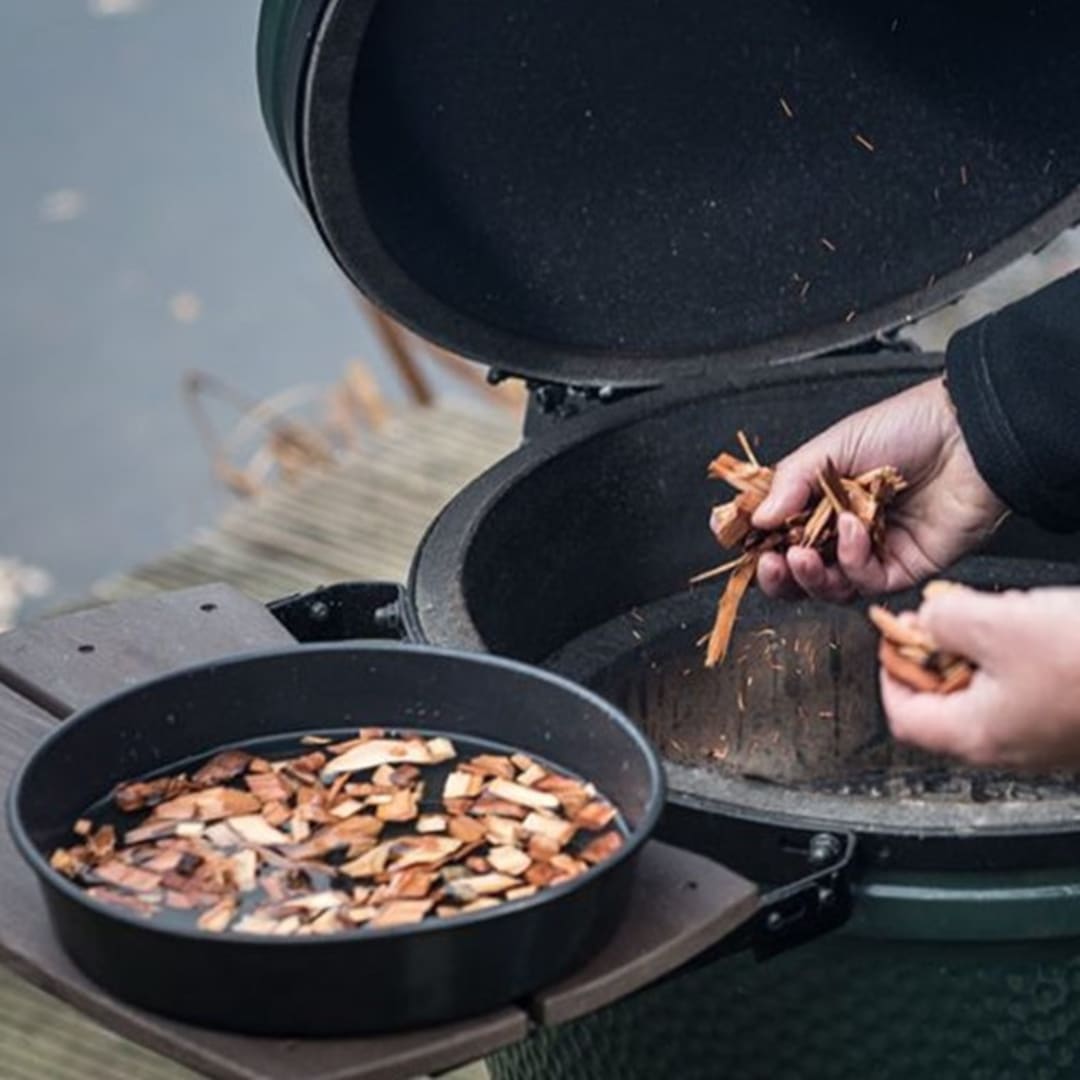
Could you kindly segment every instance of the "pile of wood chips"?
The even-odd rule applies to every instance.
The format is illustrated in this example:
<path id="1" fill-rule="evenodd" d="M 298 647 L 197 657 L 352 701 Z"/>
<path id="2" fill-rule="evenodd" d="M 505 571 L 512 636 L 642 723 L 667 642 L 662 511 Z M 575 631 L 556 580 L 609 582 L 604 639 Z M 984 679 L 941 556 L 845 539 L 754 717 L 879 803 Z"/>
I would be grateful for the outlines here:
<path id="1" fill-rule="evenodd" d="M 694 578 L 693 583 L 730 573 L 707 644 L 705 666 L 713 667 L 725 660 L 739 606 L 756 573 L 758 558 L 767 551 L 783 552 L 792 547 L 801 546 L 818 550 L 827 562 L 835 560 L 838 515 L 852 511 L 869 530 L 873 547 L 879 551 L 884 543 L 886 506 L 908 485 L 898 471 L 888 465 L 851 478 L 841 477 L 829 459 L 817 477 L 821 495 L 816 505 L 788 518 L 780 528 L 767 531 L 753 529 L 751 518 L 770 491 L 774 470 L 760 464 L 746 435 L 741 430 L 737 435 L 747 460 L 741 460 L 727 452 L 720 453 L 708 466 L 708 477 L 725 481 L 739 492 L 735 498 L 712 509 L 709 527 L 723 549 L 742 547 L 742 553 L 735 559 Z"/>
<path id="2" fill-rule="evenodd" d="M 336 743 L 324 736 L 305 735 L 300 755 L 273 762 L 239 749 L 222 751 L 193 773 L 123 784 L 114 794 L 115 806 L 126 814 L 150 811 L 120 837 L 115 826 L 82 819 L 73 827 L 80 843 L 53 852 L 51 866 L 86 887 L 90 896 L 148 917 L 167 911 L 187 914 L 201 930 L 280 935 L 328 934 L 363 927 L 388 927 L 474 912 L 524 898 L 577 877 L 615 853 L 623 844 L 614 807 L 589 784 L 555 772 L 522 755 L 480 754 L 458 764 L 456 747 L 446 738 L 388 734 L 380 729 L 362 729 L 356 738 Z M 425 807 L 426 783 L 444 776 L 440 795 Z"/>
<path id="3" fill-rule="evenodd" d="M 949 693 L 963 689 L 969 685 L 976 669 L 968 659 L 940 650 L 931 636 L 919 622 L 918 613 L 910 612 L 899 617 L 880 605 L 873 605 L 868 610 L 869 617 L 882 636 L 879 648 L 879 659 L 882 666 L 892 677 L 916 691 L 925 692 Z M 952 582 L 936 581 L 924 586 L 924 599 L 959 586 Z"/>

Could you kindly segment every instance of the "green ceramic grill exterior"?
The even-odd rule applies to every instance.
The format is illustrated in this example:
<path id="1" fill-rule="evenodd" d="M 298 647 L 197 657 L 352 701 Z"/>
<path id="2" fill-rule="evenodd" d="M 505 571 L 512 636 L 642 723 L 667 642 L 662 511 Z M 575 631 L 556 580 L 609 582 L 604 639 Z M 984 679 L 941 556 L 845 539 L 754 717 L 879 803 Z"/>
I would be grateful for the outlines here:
<path id="1" fill-rule="evenodd" d="M 1075 870 L 1016 873 L 877 873 L 857 884 L 854 918 L 843 930 L 759 964 L 747 949 L 684 971 L 624 1001 L 577 1022 L 538 1031 L 531 1039 L 494 1057 L 489 1063 L 495 1080 L 574 1080 L 738 1077 L 742 1080 L 806 1077 L 810 1080 L 903 1080 L 927 1076 L 973 1080 L 1063 1080 L 1080 1077 L 1080 851 Z M 260 103 L 273 147 L 301 198 L 305 198 L 299 155 L 296 65 L 302 61 L 320 3 L 303 0 L 263 0 L 257 51 Z"/>

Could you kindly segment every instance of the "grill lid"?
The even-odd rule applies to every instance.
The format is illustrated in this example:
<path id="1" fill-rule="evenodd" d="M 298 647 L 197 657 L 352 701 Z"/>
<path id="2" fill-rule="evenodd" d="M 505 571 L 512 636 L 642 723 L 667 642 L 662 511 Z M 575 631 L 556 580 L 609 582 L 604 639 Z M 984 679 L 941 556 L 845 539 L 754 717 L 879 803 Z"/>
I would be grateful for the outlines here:
<path id="1" fill-rule="evenodd" d="M 259 34 L 264 106 L 283 160 L 333 255 L 360 290 L 411 328 L 443 346 L 518 374 L 578 385 L 646 385 L 700 375 L 719 365 L 781 363 L 856 344 L 939 307 L 1000 266 L 1046 242 L 1079 216 L 1080 128 L 1071 115 L 1080 92 L 1080 69 L 1073 54 L 1080 12 L 1071 5 L 867 4 L 849 0 L 712 3 L 648 0 L 266 0 Z"/>

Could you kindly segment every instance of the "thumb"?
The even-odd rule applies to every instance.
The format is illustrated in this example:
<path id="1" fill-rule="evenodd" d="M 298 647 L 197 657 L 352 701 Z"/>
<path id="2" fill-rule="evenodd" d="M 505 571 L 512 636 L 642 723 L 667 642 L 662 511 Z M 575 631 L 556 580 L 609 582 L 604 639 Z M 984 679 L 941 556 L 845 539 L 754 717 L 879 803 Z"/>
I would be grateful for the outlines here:
<path id="1" fill-rule="evenodd" d="M 961 655 L 981 666 L 993 667 L 1008 644 L 1009 609 L 1014 598 L 1008 594 L 995 594 L 958 586 L 926 599 L 919 612 L 919 621 L 941 649 Z"/>
<path id="2" fill-rule="evenodd" d="M 813 494 L 816 475 L 816 471 L 809 462 L 797 456 L 782 460 L 775 468 L 769 493 L 752 516 L 752 524 L 758 529 L 772 529 L 781 526 L 787 518 L 803 510 Z"/>

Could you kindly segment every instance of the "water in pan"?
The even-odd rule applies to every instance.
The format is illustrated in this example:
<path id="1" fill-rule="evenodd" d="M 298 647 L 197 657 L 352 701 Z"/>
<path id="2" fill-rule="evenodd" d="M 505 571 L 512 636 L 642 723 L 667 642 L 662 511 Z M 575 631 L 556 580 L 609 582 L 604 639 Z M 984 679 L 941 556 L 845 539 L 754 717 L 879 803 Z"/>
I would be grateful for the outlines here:
<path id="1" fill-rule="evenodd" d="M 356 729 L 300 731 L 216 747 L 207 753 L 131 779 L 149 780 L 183 774 L 190 776 L 217 754 L 227 750 L 239 750 L 270 762 L 294 759 L 355 738 Z M 446 779 L 457 766 L 479 755 L 511 756 L 520 752 L 504 744 L 446 732 L 412 730 L 406 731 L 386 730 L 386 737 L 448 738 L 457 752 L 453 759 L 420 767 L 425 789 L 417 807 L 420 815 L 445 815 L 442 794 Z M 344 847 L 322 856 L 298 861 L 306 880 L 296 895 L 342 890 L 349 894 L 360 882 L 341 873 L 337 868 L 349 860 Z M 150 808 L 129 813 L 120 810 L 111 792 L 97 801 L 81 815 L 97 829 L 110 824 L 120 839 L 150 818 Z M 205 907 L 183 910 L 155 904 L 153 923 L 166 929 L 193 929 Z M 270 902 L 261 887 L 238 895 L 237 920 Z M 379 842 L 415 834 L 417 821 L 384 823 Z M 532 753 L 527 757 L 546 771 L 585 784 L 588 779 Z M 600 833 L 581 829 L 563 849 L 567 854 L 579 856 L 586 844 Z M 614 830 L 625 839 L 631 832 L 623 815 L 618 812 L 605 831 Z M 258 879 L 279 869 L 277 863 L 261 860 Z M 349 775 L 350 782 L 371 779 L 372 769 L 366 768 Z M 246 792 L 243 774 L 223 785 Z M 82 841 L 74 833 L 62 840 L 60 846 L 69 847 Z M 347 931 L 355 935 L 376 932 L 365 926 Z M 604 792 L 598 792 L 596 797 L 603 800 Z"/>
<path id="2" fill-rule="evenodd" d="M 1080 778 L 1069 775 L 1028 777 L 962 768 L 946 760 L 898 744 L 891 738 L 879 701 L 875 635 L 861 608 L 804 602 L 777 607 L 753 590 L 743 604 L 727 661 L 717 669 L 705 670 L 699 640 L 709 630 L 719 588 L 703 586 L 628 612 L 570 642 L 549 659 L 546 666 L 586 684 L 624 710 L 641 727 L 671 764 L 701 767 L 803 790 L 843 795 L 971 801 L 1049 799 L 1080 793 Z"/>

